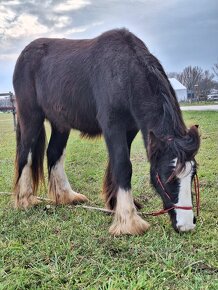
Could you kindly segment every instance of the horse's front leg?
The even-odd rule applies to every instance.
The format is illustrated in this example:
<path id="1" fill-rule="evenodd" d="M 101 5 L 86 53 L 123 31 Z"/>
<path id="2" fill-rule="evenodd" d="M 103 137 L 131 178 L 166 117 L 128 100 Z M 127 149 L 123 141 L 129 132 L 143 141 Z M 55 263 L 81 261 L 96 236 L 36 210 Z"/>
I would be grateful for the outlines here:
<path id="1" fill-rule="evenodd" d="M 149 228 L 149 224 L 140 217 L 137 212 L 133 199 L 131 192 L 131 186 L 132 166 L 130 161 L 128 144 L 126 134 L 126 132 L 116 128 L 115 130 L 111 130 L 104 134 L 108 149 L 109 153 L 111 172 L 105 176 L 112 179 L 107 183 L 112 185 L 112 190 L 109 190 L 109 194 L 107 196 L 106 204 L 115 209 L 115 214 L 113 222 L 109 230 L 112 235 L 133 234 L 131 235 L 142 234 Z M 109 201 L 113 200 L 113 202 Z"/>

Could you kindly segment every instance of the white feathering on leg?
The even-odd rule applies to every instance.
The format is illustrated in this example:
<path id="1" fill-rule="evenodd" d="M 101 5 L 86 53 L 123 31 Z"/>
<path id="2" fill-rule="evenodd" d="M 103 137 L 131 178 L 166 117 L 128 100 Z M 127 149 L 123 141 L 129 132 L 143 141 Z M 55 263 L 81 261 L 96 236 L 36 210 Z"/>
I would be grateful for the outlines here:
<path id="1" fill-rule="evenodd" d="M 116 235 L 128 234 L 133 235 L 142 234 L 149 228 L 149 224 L 140 217 L 137 213 L 130 190 L 128 191 L 125 190 L 121 188 L 119 188 L 117 194 L 117 198 L 115 214 L 114 220 L 109 230 L 109 232 L 113 235 L 118 236 Z"/>
<path id="2" fill-rule="evenodd" d="M 83 195 L 72 190 L 64 169 L 65 149 L 64 150 L 62 155 L 53 168 L 51 169 L 49 181 L 49 190 L 48 194 L 51 199 L 57 204 L 67 204 L 83 202 L 88 201 L 88 200 L 85 195 Z"/>

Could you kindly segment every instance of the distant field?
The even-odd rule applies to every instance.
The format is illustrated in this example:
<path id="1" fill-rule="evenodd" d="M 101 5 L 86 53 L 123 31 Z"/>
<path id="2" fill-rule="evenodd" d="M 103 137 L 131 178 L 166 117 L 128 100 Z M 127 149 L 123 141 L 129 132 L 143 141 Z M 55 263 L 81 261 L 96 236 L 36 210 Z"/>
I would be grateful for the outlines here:
<path id="1" fill-rule="evenodd" d="M 117 238 L 111 237 L 107 232 L 113 218 L 100 212 L 93 212 L 78 208 L 62 206 L 46 208 L 44 204 L 26 211 L 18 211 L 13 209 L 10 202 L 10 196 L 0 194 L 0 289 L 156 289 L 193 289 L 197 290 L 218 289 L 218 189 L 217 184 L 218 160 L 217 156 L 218 142 L 218 112 L 183 112 L 187 125 L 199 124 L 202 138 L 201 148 L 197 158 L 199 165 L 199 175 L 201 187 L 201 212 L 197 224 L 197 229 L 192 233 L 176 234 L 170 225 L 168 216 L 153 217 L 145 218 L 151 223 L 151 228 L 144 236 L 125 236 Z M 66 164 L 66 171 L 73 188 L 77 191 L 86 194 L 91 201 L 91 205 L 104 206 L 99 196 L 101 189 L 104 172 L 107 161 L 107 156 L 103 139 L 91 141 L 80 139 L 78 133 L 73 131 L 68 142 Z M 133 194 L 144 203 L 146 212 L 161 208 L 161 201 L 151 188 L 149 184 L 149 167 L 140 133 L 133 144 L 132 154 L 133 172 Z M 11 114 L 0 114 L 0 192 L 10 192 L 13 178 L 15 150 L 15 136 Z M 46 188 L 41 187 L 41 195 L 46 196 Z"/>

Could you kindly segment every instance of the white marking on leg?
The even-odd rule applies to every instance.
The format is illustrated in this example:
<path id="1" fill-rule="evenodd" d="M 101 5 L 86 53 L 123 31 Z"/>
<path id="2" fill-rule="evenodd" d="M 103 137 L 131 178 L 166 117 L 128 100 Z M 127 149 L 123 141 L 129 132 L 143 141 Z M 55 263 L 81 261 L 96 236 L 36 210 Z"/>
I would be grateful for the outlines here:
<path id="1" fill-rule="evenodd" d="M 31 150 L 28 154 L 27 162 L 23 169 L 16 188 L 15 191 L 15 207 L 27 208 L 28 207 L 35 204 L 39 203 L 34 195 L 33 190 L 33 184 L 31 167 L 32 165 L 32 155 Z"/>
<path id="2" fill-rule="evenodd" d="M 51 178 L 49 179 L 55 179 L 56 182 L 58 182 L 58 184 L 62 190 L 71 190 L 71 188 L 65 172 L 64 170 L 64 166 L 65 152 L 65 148 L 63 152 L 63 153 L 60 158 L 55 165 L 51 170 Z"/>
<path id="3" fill-rule="evenodd" d="M 191 182 L 191 179 L 193 171 L 192 166 L 193 166 L 193 162 L 186 162 L 185 167 L 185 169 L 177 176 L 179 179 L 180 185 L 177 206 L 185 206 L 189 207 L 192 206 Z M 180 231 L 189 231 L 194 229 L 195 228 L 195 224 L 193 222 L 194 215 L 193 210 L 189 210 L 175 209 L 176 213 L 177 227 Z"/>
<path id="4" fill-rule="evenodd" d="M 119 188 L 117 194 L 117 198 L 115 214 L 114 220 L 109 230 L 111 234 L 115 235 L 128 234 L 141 234 L 145 232 L 149 227 L 149 224 L 145 221 L 139 216 L 138 217 L 137 213 L 130 190 L 127 191 L 121 188 Z"/>
<path id="5" fill-rule="evenodd" d="M 54 200 L 56 204 L 66 204 L 70 203 L 83 202 L 88 200 L 85 196 L 76 192 L 72 190 L 66 174 L 64 168 L 64 161 L 66 153 L 64 148 L 62 156 L 60 158 L 52 169 L 51 168 L 49 183 L 49 197 L 53 200 Z"/>

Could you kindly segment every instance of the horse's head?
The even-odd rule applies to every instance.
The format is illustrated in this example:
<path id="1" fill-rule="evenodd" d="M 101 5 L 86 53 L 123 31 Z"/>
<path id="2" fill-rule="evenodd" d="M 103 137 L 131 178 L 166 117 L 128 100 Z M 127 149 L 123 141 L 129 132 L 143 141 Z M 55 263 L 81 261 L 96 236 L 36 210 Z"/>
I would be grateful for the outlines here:
<path id="1" fill-rule="evenodd" d="M 169 136 L 165 138 L 159 138 L 151 131 L 149 135 L 148 146 L 148 155 L 151 165 L 151 169 L 150 171 L 152 184 L 162 198 L 165 209 L 173 208 L 169 213 L 174 229 L 178 232 L 190 231 L 195 228 L 196 219 L 193 212 L 192 197 L 192 190 L 191 192 L 193 178 L 196 174 L 196 162 L 194 158 L 199 148 L 200 140 L 197 127 L 193 125 L 187 132 L 185 136 L 176 138 L 178 137 Z"/>

